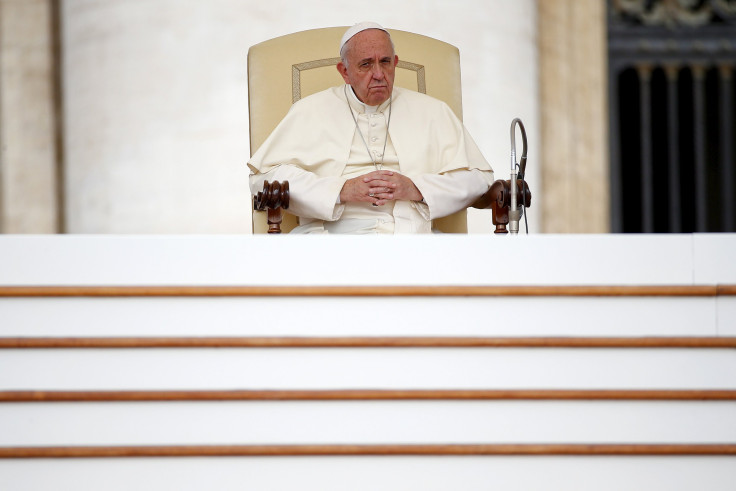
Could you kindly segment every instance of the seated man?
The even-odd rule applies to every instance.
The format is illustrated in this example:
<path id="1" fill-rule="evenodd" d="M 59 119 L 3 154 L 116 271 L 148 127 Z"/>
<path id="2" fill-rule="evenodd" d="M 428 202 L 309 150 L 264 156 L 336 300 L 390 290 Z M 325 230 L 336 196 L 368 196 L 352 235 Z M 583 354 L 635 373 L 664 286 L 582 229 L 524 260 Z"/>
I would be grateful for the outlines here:
<path id="1" fill-rule="evenodd" d="M 295 103 L 286 116 L 249 161 L 251 190 L 255 193 L 261 189 L 264 181 L 288 180 L 290 184 L 290 212 L 300 217 L 300 225 L 292 233 L 428 233 L 432 231 L 432 220 L 449 215 L 467 207 L 488 190 L 493 181 L 493 171 L 460 121 L 445 103 L 421 93 L 393 86 L 395 70 L 398 60 L 389 33 L 377 23 L 366 22 L 350 27 L 342 38 L 340 48 L 341 62 L 336 66 L 347 84 L 314 94 Z"/>

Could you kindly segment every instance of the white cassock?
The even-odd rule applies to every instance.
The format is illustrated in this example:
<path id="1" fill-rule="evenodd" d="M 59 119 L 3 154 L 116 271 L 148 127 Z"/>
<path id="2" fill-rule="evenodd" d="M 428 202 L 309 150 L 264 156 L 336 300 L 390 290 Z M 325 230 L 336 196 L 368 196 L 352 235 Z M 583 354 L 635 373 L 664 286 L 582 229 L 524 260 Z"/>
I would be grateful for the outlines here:
<path id="1" fill-rule="evenodd" d="M 493 171 L 462 123 L 444 102 L 411 90 L 394 87 L 391 99 L 376 107 L 366 106 L 357 99 L 349 86 L 338 86 L 312 95 L 293 104 L 289 112 L 249 161 L 251 190 L 254 194 L 262 189 L 263 181 L 288 180 L 290 184 L 290 213 L 298 216 L 300 224 L 292 233 L 426 233 L 432 232 L 432 220 L 446 216 L 468 207 L 489 188 L 493 181 Z M 339 203 L 339 194 L 346 180 L 375 171 L 373 159 L 385 169 L 399 172 L 412 180 L 422 194 L 424 202 L 392 201 L 376 208 L 369 203 Z"/>

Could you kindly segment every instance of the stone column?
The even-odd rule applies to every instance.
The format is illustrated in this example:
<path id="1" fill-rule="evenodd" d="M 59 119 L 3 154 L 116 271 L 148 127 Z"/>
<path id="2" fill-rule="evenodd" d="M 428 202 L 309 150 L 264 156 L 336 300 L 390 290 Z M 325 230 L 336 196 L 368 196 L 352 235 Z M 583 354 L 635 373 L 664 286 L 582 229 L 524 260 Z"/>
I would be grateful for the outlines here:
<path id="1" fill-rule="evenodd" d="M 607 94 L 606 3 L 602 0 L 546 0 L 538 2 L 541 128 L 542 148 L 542 200 L 539 209 L 542 214 L 542 231 L 549 233 L 600 233 L 610 231 L 610 209 L 607 112 L 606 100 Z"/>
<path id="2" fill-rule="evenodd" d="M 54 100 L 53 0 L 0 0 L 0 233 L 54 233 L 60 230 L 57 182 L 56 110 Z"/>

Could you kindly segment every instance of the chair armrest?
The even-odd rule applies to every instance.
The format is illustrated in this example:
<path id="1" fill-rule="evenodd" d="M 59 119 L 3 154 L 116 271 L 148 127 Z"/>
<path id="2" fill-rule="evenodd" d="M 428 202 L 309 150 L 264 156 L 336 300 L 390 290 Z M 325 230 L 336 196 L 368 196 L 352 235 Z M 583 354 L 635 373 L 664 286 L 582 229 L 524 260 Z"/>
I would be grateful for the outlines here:
<path id="1" fill-rule="evenodd" d="M 491 209 L 493 223 L 496 227 L 494 233 L 501 234 L 507 233 L 506 227 L 509 222 L 510 196 L 511 185 L 509 180 L 496 180 L 487 192 L 471 205 L 471 207 L 481 209 Z M 531 202 L 531 193 L 527 183 L 520 179 L 517 184 L 519 203 L 525 207 L 529 207 Z"/>
<path id="2" fill-rule="evenodd" d="M 259 211 L 268 211 L 268 216 L 267 220 L 269 226 L 268 233 L 280 234 L 281 230 L 280 226 L 282 221 L 282 210 L 288 209 L 290 196 L 288 181 L 273 181 L 275 182 L 264 181 L 263 190 L 259 192 L 254 196 L 253 203 L 254 210 Z"/>

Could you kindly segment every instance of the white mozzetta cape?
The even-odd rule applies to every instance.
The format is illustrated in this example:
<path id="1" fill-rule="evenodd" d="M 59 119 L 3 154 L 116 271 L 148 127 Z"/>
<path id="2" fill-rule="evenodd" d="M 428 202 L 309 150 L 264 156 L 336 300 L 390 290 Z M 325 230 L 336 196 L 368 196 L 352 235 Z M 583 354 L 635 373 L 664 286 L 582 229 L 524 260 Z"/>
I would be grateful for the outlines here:
<path id="1" fill-rule="evenodd" d="M 264 173 L 281 164 L 292 164 L 322 177 L 342 175 L 356 130 L 345 99 L 342 85 L 312 95 L 293 104 L 289 112 L 249 161 L 249 165 L 254 172 Z M 401 173 L 410 177 L 427 173 L 438 174 L 460 169 L 492 170 L 461 122 L 444 102 L 411 90 L 394 87 L 389 133 L 399 159 Z"/>
<path id="2" fill-rule="evenodd" d="M 400 172 L 413 180 L 424 196 L 427 205 L 411 204 L 418 214 L 405 209 L 410 203 L 396 202 L 394 218 L 413 216 L 410 221 L 426 221 L 426 225 L 410 226 L 411 231 L 429 230 L 429 220 L 450 214 L 466 207 L 484 192 L 493 181 L 492 170 L 461 122 L 444 102 L 414 91 L 394 87 L 389 130 L 390 144 L 396 152 Z M 300 216 L 332 221 L 340 218 L 342 207 L 334 205 L 344 182 L 343 175 L 357 131 L 346 100 L 345 86 L 339 86 L 314 94 L 294 104 L 286 116 L 248 162 L 253 174 L 250 185 L 260 188 L 263 174 L 271 172 L 272 179 L 289 179 L 292 183 L 292 204 L 290 211 Z M 463 177 L 457 174 L 476 168 L 482 175 Z M 378 110 L 386 113 L 389 102 L 385 102 Z M 308 175 L 298 173 L 305 171 Z"/>

